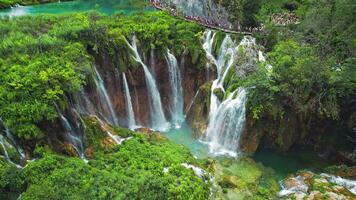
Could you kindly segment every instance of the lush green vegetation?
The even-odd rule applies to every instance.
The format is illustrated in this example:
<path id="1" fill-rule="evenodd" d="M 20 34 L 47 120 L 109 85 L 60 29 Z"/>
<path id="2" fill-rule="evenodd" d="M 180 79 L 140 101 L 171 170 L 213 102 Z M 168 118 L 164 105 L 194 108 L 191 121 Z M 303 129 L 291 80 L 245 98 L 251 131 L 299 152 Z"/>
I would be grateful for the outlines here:
<path id="1" fill-rule="evenodd" d="M 180 145 L 174 144 L 163 137 L 155 134 L 147 135 L 142 133 L 135 135 L 114 150 L 92 160 L 87 163 L 77 158 L 70 158 L 54 154 L 44 148 L 36 150 L 39 159 L 30 163 L 21 171 L 13 165 L 0 162 L 0 189 L 2 197 L 6 199 L 12 195 L 22 193 L 22 199 L 207 199 L 209 195 L 209 189 L 210 185 L 207 178 L 201 178 L 195 175 L 193 171 L 182 166 L 181 163 L 188 163 L 200 166 L 191 155 L 188 149 Z M 168 172 L 164 172 L 164 168 L 168 168 Z"/>
<path id="2" fill-rule="evenodd" d="M 144 53 L 153 48 L 165 53 L 167 47 L 178 55 L 190 55 L 197 66 L 203 66 L 205 57 L 199 41 L 199 32 L 203 29 L 197 25 L 173 18 L 166 14 L 159 12 L 126 16 L 122 15 L 102 16 L 96 13 L 59 16 L 35 16 L 23 17 L 11 20 L 5 19 L 0 21 L 0 115 L 11 130 L 19 137 L 25 140 L 37 140 L 46 136 L 41 129 L 41 122 L 51 122 L 58 116 L 54 107 L 54 102 L 65 107 L 64 97 L 79 90 L 81 86 L 85 85 L 91 71 L 90 65 L 94 62 L 93 57 L 105 55 L 110 55 L 113 59 L 114 65 L 119 67 L 122 71 L 130 67 L 134 68 L 139 65 L 133 60 L 126 42 L 135 34 L 140 43 L 140 48 Z"/>

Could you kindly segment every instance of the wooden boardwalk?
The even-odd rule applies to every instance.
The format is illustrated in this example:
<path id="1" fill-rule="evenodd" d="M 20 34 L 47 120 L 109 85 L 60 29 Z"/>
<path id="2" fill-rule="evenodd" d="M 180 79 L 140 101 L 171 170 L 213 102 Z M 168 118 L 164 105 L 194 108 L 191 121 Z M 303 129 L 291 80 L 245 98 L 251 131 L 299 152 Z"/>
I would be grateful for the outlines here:
<path id="1" fill-rule="evenodd" d="M 225 29 L 220 27 L 207 24 L 191 19 L 188 19 L 182 16 L 179 16 L 181 17 L 185 20 L 191 22 L 198 23 L 198 24 L 207 28 L 224 32 L 234 34 L 252 35 L 252 32 L 241 31 L 237 31 L 228 29 Z M 166 9 L 162 7 L 160 7 L 150 1 L 152 6 L 159 10 L 168 12 L 170 14 L 175 17 L 179 17 L 178 16 L 174 15 Z"/>

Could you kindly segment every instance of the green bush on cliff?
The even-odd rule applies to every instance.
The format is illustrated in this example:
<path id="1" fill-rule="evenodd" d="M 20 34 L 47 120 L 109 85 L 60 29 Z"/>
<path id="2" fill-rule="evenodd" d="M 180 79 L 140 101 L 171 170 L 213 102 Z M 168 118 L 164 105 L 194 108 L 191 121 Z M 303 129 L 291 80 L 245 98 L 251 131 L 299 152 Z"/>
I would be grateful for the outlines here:
<path id="1" fill-rule="evenodd" d="M 14 165 L 9 163 L 4 162 L 0 160 L 0 199 L 16 199 L 16 197 L 24 188 L 24 180 L 23 182 L 21 175 L 20 177 L 21 170 Z"/>

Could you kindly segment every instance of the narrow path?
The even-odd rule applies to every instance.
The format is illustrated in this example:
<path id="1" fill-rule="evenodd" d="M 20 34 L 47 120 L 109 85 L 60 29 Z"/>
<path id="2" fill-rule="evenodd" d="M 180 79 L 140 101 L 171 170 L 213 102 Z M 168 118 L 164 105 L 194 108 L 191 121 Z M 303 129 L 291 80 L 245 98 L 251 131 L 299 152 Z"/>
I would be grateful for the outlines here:
<path id="1" fill-rule="evenodd" d="M 238 31 L 222 28 L 221 27 L 208 24 L 193 19 L 189 19 L 185 17 L 183 17 L 186 21 L 193 22 L 197 23 L 210 29 L 212 29 L 228 33 L 236 34 L 251 35 L 252 35 L 252 32 L 242 31 Z M 166 11 L 171 14 L 171 15 L 175 17 L 180 17 L 175 13 L 170 12 L 168 9 L 167 9 L 161 6 L 160 6 L 156 3 L 155 3 L 151 0 L 150 1 L 151 5 L 155 7 L 155 8 L 159 10 Z"/>

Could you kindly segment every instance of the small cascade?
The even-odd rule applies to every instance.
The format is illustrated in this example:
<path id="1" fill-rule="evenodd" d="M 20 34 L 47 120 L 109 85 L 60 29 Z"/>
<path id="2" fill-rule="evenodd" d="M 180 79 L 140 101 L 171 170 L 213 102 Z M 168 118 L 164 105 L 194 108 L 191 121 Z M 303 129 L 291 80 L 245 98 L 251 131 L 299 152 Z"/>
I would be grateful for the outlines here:
<path id="1" fill-rule="evenodd" d="M 18 150 L 13 145 L 8 142 L 6 137 L 0 134 L 0 149 L 4 150 L 3 151 L 3 155 L 5 159 L 7 162 L 12 164 L 19 168 L 22 168 L 22 166 L 17 164 L 14 162 L 9 154 L 8 149 L 14 149 Z M 20 159 L 22 159 L 21 156 Z"/>
<path id="2" fill-rule="evenodd" d="M 126 101 L 127 109 L 127 114 L 128 128 L 132 130 L 133 130 L 137 127 L 134 114 L 131 98 L 131 97 L 127 81 L 125 74 L 125 73 L 122 74 L 123 78 Z"/>
<path id="3" fill-rule="evenodd" d="M 237 155 L 236 149 L 237 151 L 239 144 L 239 139 L 244 127 L 245 119 L 245 104 L 247 99 L 245 89 L 239 88 L 234 92 L 229 95 L 227 99 L 220 104 L 215 112 L 211 114 L 210 118 L 210 122 L 207 129 L 207 133 L 206 137 L 208 141 L 210 148 L 210 153 L 219 155 L 227 154 L 234 157 Z"/>
<path id="4" fill-rule="evenodd" d="M 16 141 L 15 137 L 13 135 L 10 130 L 11 129 L 6 128 L 5 131 L 7 139 L 8 137 L 16 149 L 20 156 L 21 160 L 25 160 L 26 158 L 26 156 L 24 150 L 20 147 Z"/>
<path id="5" fill-rule="evenodd" d="M 134 54 L 133 57 L 135 60 L 141 64 L 144 70 L 145 75 L 145 79 L 148 91 L 149 100 L 150 104 L 151 128 L 156 130 L 163 131 L 163 132 L 168 130 L 170 126 L 165 117 L 162 106 L 160 94 L 157 87 L 156 82 L 154 78 L 146 65 L 142 60 L 137 50 L 136 37 L 134 36 L 132 40 L 132 44 L 131 45 L 128 41 L 127 43 L 130 48 Z"/>
<path id="6" fill-rule="evenodd" d="M 184 120 L 183 107 L 184 102 L 183 97 L 183 90 L 181 80 L 181 76 L 179 68 L 177 62 L 177 60 L 173 54 L 172 55 L 168 49 L 167 51 L 166 60 L 167 60 L 169 72 L 169 77 L 172 94 L 171 109 L 172 118 L 172 122 L 177 129 L 180 128 L 181 124 Z"/>
<path id="7" fill-rule="evenodd" d="M 107 119 L 105 120 L 115 125 L 119 125 L 118 120 L 110 99 L 104 84 L 104 82 L 100 74 L 94 65 L 95 76 L 94 80 L 100 97 L 101 102 L 105 105 L 103 109 L 104 109 L 104 113 L 100 113 Z"/>
<path id="8" fill-rule="evenodd" d="M 11 160 L 8 154 L 7 149 L 5 145 L 6 145 L 5 140 L 3 136 L 4 135 L 0 135 L 0 146 L 2 147 L 5 158 L 8 162 L 11 162 Z"/>
<path id="9" fill-rule="evenodd" d="M 60 109 L 59 109 L 57 105 L 55 105 L 56 108 L 61 122 L 63 127 L 64 127 L 67 139 L 72 145 L 77 152 L 81 159 L 85 160 L 84 147 L 82 140 L 83 139 L 79 136 L 81 135 L 77 133 L 75 128 L 73 127 L 72 126 L 68 120 L 62 113 Z"/>
<path id="10" fill-rule="evenodd" d="M 4 135 L 0 134 L 1 139 L 0 140 L 1 146 L 3 149 L 5 155 L 4 155 L 6 160 L 11 161 L 11 159 L 8 155 L 7 149 L 6 147 L 10 148 L 14 148 L 19 155 L 20 160 L 22 161 L 26 161 L 26 157 L 25 152 L 17 142 L 14 135 L 13 135 L 8 127 L 6 127 L 2 119 L 0 117 L 0 123 L 2 126 Z M 12 161 L 11 163 L 13 163 Z"/>
<path id="11" fill-rule="evenodd" d="M 216 62 L 212 52 L 213 50 L 213 44 L 216 33 L 211 30 L 207 30 L 204 32 L 203 39 L 203 49 L 204 49 L 206 53 L 206 57 L 207 57 L 209 61 L 213 62 L 214 63 L 211 63 L 216 65 L 215 61 Z M 210 66 L 211 65 L 207 66 L 210 67 Z"/>

